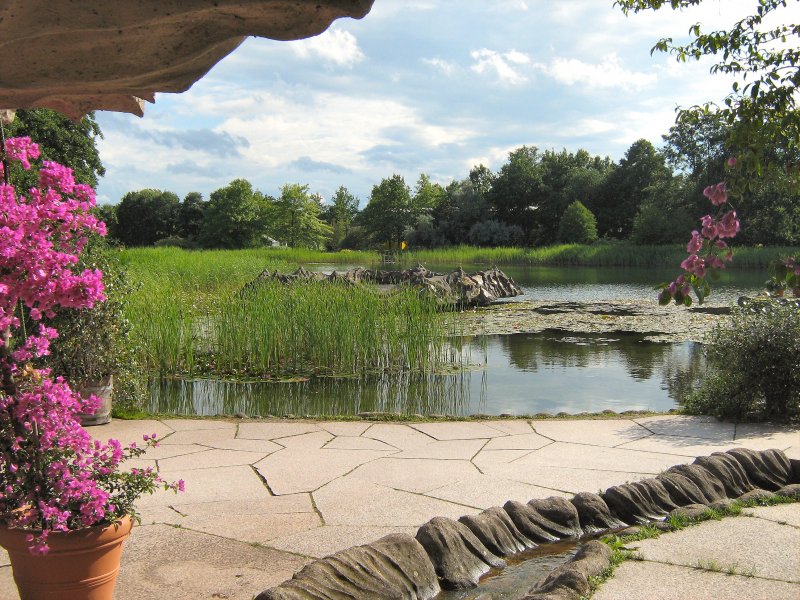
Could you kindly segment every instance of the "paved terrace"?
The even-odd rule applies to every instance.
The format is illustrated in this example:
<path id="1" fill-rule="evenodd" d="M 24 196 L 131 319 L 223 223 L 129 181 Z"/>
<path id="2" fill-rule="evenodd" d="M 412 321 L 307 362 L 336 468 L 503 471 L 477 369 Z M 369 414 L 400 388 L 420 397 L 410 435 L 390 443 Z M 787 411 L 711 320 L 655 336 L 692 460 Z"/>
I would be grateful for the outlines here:
<path id="1" fill-rule="evenodd" d="M 164 419 L 157 421 L 118 421 L 90 430 L 98 438 L 116 437 L 125 442 L 140 441 L 143 434 L 156 433 L 163 442 L 135 466 L 158 466 L 166 479 L 184 478 L 187 492 L 177 495 L 160 492 L 139 502 L 143 521 L 127 542 L 117 592 L 118 600 L 167 599 L 246 599 L 284 580 L 312 559 L 395 532 L 415 533 L 418 527 L 434 516 L 457 517 L 514 500 L 599 491 L 616 484 L 652 477 L 672 465 L 690 461 L 695 457 L 742 446 L 758 450 L 779 447 L 791 457 L 800 459 L 800 430 L 766 425 L 737 425 L 703 417 L 657 416 L 643 418 L 596 420 L 514 420 L 407 423 Z M 800 529 L 787 525 L 791 531 L 770 545 L 799 563 Z M 622 574 L 641 590 L 661 574 L 640 571 L 647 562 L 624 567 Z M 6 555 L 0 555 L 0 598 L 12 600 L 17 597 Z M 628 591 L 614 597 L 612 587 L 597 598 L 632 597 Z M 791 587 L 788 597 L 800 597 L 800 587 Z"/>

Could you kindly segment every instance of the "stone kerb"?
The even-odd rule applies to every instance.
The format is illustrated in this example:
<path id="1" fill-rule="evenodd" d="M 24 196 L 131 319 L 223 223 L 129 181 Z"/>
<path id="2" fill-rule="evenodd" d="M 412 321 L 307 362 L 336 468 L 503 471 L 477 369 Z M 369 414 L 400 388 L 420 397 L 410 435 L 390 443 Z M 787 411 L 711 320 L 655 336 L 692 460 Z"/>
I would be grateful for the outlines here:
<path id="1" fill-rule="evenodd" d="M 513 501 L 455 521 L 440 517 L 434 518 L 419 529 L 416 536 L 392 534 L 373 543 L 344 550 L 309 564 L 292 578 L 258 595 L 255 600 L 309 600 L 323 598 L 426 600 L 433 598 L 443 589 L 465 589 L 477 586 L 479 578 L 493 568 L 505 566 L 505 558 L 540 545 L 563 540 L 578 540 L 604 532 L 664 519 L 671 513 L 695 514 L 709 507 L 723 507 L 735 500 L 778 494 L 800 499 L 800 460 L 790 459 L 780 450 L 736 449 L 697 458 L 692 464 L 675 466 L 654 478 L 612 487 L 601 494 L 579 493 L 570 500 L 560 497 L 532 500 L 526 504 Z M 589 591 L 589 579 L 609 566 L 611 553 L 606 545 L 595 541 L 585 542 L 573 558 L 549 574 L 525 596 L 525 600 L 563 600 L 584 595 Z"/>

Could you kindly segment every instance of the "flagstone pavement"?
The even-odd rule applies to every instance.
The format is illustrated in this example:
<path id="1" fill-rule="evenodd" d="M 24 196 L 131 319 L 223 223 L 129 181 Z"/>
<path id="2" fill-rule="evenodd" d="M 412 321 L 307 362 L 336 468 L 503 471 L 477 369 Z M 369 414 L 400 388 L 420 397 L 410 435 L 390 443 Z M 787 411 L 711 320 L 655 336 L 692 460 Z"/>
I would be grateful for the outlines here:
<path id="1" fill-rule="evenodd" d="M 162 443 L 130 466 L 157 466 L 166 480 L 184 479 L 187 491 L 179 494 L 160 492 L 139 501 L 142 521 L 126 544 L 116 595 L 117 599 L 250 599 L 265 588 L 278 584 L 313 559 L 396 532 L 414 534 L 419 526 L 434 516 L 457 517 L 514 500 L 599 491 L 616 484 L 651 477 L 674 464 L 690 462 L 694 457 L 741 446 L 754 449 L 782 448 L 790 457 L 800 459 L 800 429 L 768 425 L 737 425 L 703 417 L 668 415 L 626 419 L 584 420 L 501 420 L 400 423 L 360 421 L 324 422 L 296 420 L 234 420 L 175 419 L 120 421 L 89 429 L 97 439 L 117 438 L 126 443 L 141 440 L 143 434 L 157 434 Z M 6 554 L 0 554 L 0 599 L 17 599 Z"/>

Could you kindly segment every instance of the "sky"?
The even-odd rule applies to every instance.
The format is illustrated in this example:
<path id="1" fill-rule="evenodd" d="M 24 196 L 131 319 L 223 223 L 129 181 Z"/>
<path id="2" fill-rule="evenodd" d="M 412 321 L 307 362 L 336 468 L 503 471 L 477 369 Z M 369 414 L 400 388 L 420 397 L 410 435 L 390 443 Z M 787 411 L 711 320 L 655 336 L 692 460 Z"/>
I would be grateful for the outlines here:
<path id="1" fill-rule="evenodd" d="M 626 16 L 609 0 L 378 0 L 363 20 L 339 19 L 319 37 L 290 42 L 249 38 L 184 94 L 157 94 L 155 105 L 146 105 L 144 117 L 100 111 L 96 116 L 105 137 L 97 143 L 106 172 L 98 187 L 98 202 L 116 204 L 126 192 L 147 188 L 175 191 L 182 199 L 190 190 L 208 194 L 238 178 L 245 178 L 266 195 L 278 196 L 284 183 L 305 184 L 328 200 L 342 184 L 359 198 L 363 209 L 374 185 L 396 173 L 412 188 L 422 172 L 443 185 L 467 177 L 471 167 L 482 163 L 497 172 L 512 150 L 524 145 L 574 152 L 580 149 L 618 161 L 632 143 L 643 137 L 658 146 L 675 119 L 675 107 L 722 100 L 731 88 L 727 76 L 709 74 L 710 61 L 679 63 L 671 56 L 649 52 L 658 39 L 669 35 L 679 42 L 697 21 L 709 30 L 727 26 L 750 11 L 757 0 L 708 0 L 681 13 L 666 9 Z M 793 3 L 791 19 L 797 22 L 800 3 Z"/>

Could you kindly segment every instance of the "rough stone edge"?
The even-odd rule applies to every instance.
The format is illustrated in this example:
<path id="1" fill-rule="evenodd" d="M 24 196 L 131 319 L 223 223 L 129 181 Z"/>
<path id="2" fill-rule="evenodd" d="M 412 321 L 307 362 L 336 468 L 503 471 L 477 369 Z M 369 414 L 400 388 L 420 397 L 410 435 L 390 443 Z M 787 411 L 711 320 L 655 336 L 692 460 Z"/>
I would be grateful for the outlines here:
<path id="1" fill-rule="evenodd" d="M 597 560 L 590 561 L 592 568 L 587 571 L 586 553 L 598 554 L 586 548 L 594 548 L 596 543 L 590 541 L 583 544 L 573 558 L 555 569 L 525 596 L 525 600 L 564 600 L 581 597 L 586 591 L 586 582 L 589 576 L 597 574 L 610 564 L 610 557 L 607 564 L 597 569 Z M 797 497 L 800 480 L 800 460 L 790 459 L 780 450 L 751 451 L 749 456 L 767 457 L 781 456 L 788 467 L 785 480 L 780 488 L 774 492 L 770 493 L 760 489 L 752 482 L 753 477 L 746 477 L 745 481 L 749 484 L 750 489 L 736 498 L 727 498 L 723 500 L 728 502 L 743 497 L 757 497 L 765 493 L 778 494 L 785 490 L 790 495 Z M 693 504 L 667 510 L 666 514 L 688 508 L 698 511 L 702 505 L 710 507 L 720 502 L 719 500 L 705 505 Z M 630 526 L 636 523 L 627 523 L 609 506 L 609 514 L 616 521 Z M 615 531 L 611 528 L 604 530 L 594 528 L 584 533 L 579 540 L 589 535 L 597 535 L 605 531 Z M 739 462 L 735 453 L 715 453 L 711 456 L 721 456 Z M 267 593 L 280 587 L 293 580 L 291 579 L 261 593 L 266 599 Z M 647 482 L 660 480 L 658 476 L 638 482 L 640 486 Z M 426 600 L 434 596 L 414 596 L 413 599 Z M 761 461 L 750 465 L 763 466 L 765 462 Z M 420 530 L 429 525 L 430 521 L 419 528 Z M 369 595 L 363 595 L 364 600 L 369 600 Z M 598 496 L 602 501 L 605 492 Z M 434 562 L 429 558 L 433 570 Z M 709 473 L 710 478 L 717 475 Z M 319 560 L 325 561 L 327 557 Z M 743 470 L 746 465 L 741 465 Z M 769 475 L 774 477 L 774 472 Z M 708 457 L 697 457 L 703 459 Z"/>

